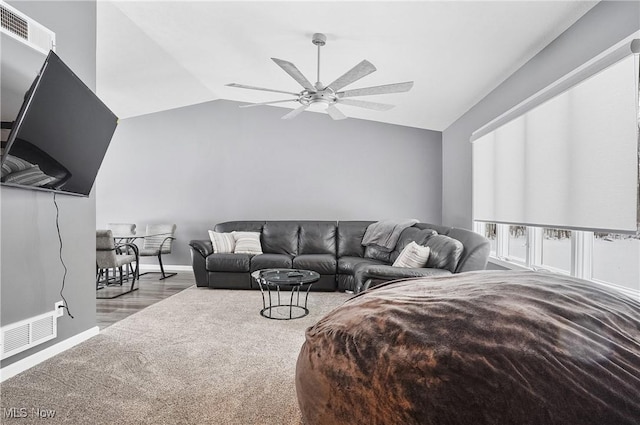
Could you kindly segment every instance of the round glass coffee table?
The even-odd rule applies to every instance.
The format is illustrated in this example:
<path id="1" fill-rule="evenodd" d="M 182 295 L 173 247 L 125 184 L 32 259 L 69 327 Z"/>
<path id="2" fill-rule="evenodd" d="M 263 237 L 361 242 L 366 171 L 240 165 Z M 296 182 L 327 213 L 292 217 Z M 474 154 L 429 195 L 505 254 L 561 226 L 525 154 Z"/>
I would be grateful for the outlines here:
<path id="1" fill-rule="evenodd" d="M 261 291 L 263 302 L 263 309 L 259 312 L 263 317 L 278 320 L 288 320 L 300 318 L 308 315 L 307 301 L 310 288 L 313 283 L 319 280 L 320 276 L 317 272 L 308 270 L 290 269 L 266 269 L 253 272 L 252 276 L 258 284 Z M 281 291 L 289 290 L 290 294 L 289 303 L 282 303 L 281 298 Z M 304 305 L 300 305 L 300 289 L 306 289 L 304 297 Z M 272 292 L 276 292 L 277 296 L 277 302 L 275 305 L 272 296 Z M 265 291 L 268 296 L 268 305 L 265 296 Z"/>

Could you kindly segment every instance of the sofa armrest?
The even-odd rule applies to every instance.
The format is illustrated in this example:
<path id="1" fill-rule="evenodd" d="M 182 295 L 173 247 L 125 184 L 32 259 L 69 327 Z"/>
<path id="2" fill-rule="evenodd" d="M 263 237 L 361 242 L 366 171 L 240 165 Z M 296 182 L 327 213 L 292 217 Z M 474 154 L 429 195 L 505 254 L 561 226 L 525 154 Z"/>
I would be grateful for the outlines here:
<path id="1" fill-rule="evenodd" d="M 191 240 L 189 243 L 190 246 L 201 255 L 206 258 L 208 256 L 213 253 L 213 248 L 212 244 L 210 240 Z"/>
<path id="2" fill-rule="evenodd" d="M 431 268 L 414 268 L 394 267 L 390 265 L 359 264 L 354 268 L 355 286 L 355 293 L 361 292 L 382 282 L 399 279 L 408 278 L 434 276 L 449 275 L 453 273 L 445 269 Z"/>

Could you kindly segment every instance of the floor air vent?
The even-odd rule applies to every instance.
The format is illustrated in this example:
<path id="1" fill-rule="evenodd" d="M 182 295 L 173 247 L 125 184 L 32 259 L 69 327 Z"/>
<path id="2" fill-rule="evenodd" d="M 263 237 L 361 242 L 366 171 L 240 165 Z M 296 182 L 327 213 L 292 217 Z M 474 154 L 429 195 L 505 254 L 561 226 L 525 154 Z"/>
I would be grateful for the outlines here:
<path id="1" fill-rule="evenodd" d="M 57 333 L 57 313 L 54 309 L 54 311 L 46 313 L 18 322 L 0 328 L 0 332 L 2 352 L 2 359 L 6 358 L 47 341 L 56 337 Z"/>

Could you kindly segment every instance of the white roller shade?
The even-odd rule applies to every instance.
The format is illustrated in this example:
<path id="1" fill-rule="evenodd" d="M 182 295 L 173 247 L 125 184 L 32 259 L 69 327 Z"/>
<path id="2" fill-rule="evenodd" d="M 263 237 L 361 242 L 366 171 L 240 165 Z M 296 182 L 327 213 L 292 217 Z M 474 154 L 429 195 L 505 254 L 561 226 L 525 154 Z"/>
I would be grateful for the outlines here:
<path id="1" fill-rule="evenodd" d="M 541 226 L 584 229 L 594 229 L 621 232 L 636 232 L 638 224 L 638 55 L 630 55 L 561 93 L 547 100 L 501 126 L 476 139 L 473 144 L 473 207 L 475 220 Z"/>

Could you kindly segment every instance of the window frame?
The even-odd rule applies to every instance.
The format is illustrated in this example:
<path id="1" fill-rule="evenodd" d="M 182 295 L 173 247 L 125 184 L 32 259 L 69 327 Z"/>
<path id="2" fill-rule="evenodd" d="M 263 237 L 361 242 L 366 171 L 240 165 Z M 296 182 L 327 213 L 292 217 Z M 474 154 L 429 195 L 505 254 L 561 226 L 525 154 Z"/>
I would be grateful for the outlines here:
<path id="1" fill-rule="evenodd" d="M 496 224 L 496 252 L 489 255 L 490 262 L 506 268 L 520 270 L 546 271 L 574 277 L 615 289 L 640 300 L 640 288 L 636 290 L 616 283 L 594 278 L 592 274 L 593 266 L 593 248 L 595 233 L 591 231 L 566 229 L 571 231 L 571 269 L 567 271 L 542 264 L 542 250 L 544 227 L 526 226 L 526 258 L 524 262 L 509 257 L 509 224 L 494 223 L 482 221 L 474 221 L 473 230 L 483 236 L 486 224 Z"/>

